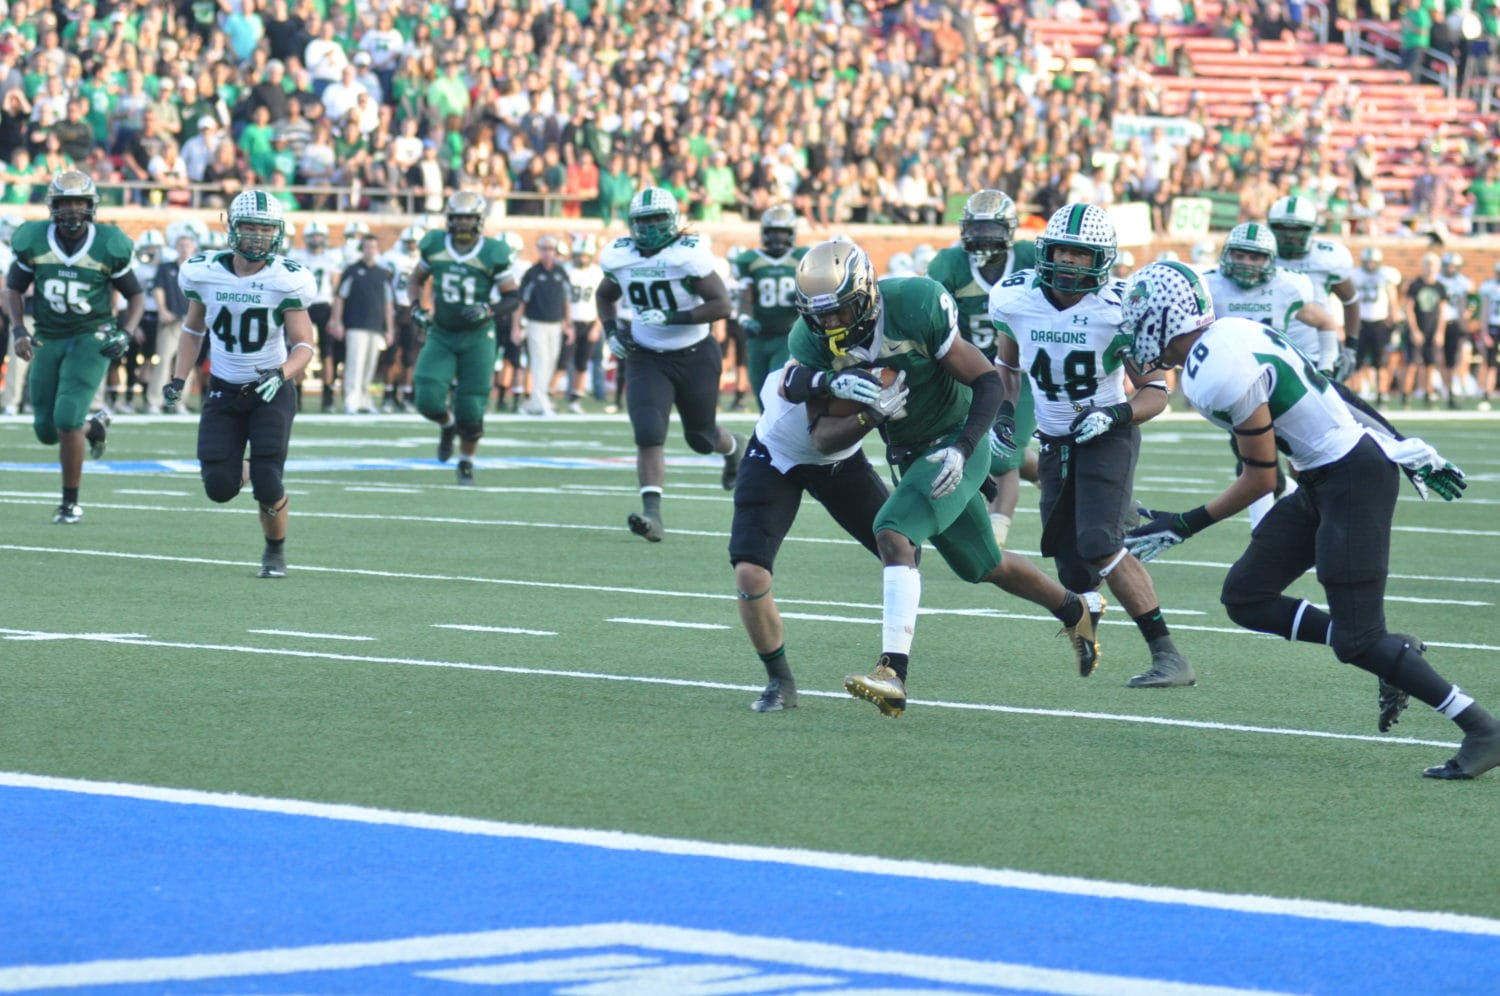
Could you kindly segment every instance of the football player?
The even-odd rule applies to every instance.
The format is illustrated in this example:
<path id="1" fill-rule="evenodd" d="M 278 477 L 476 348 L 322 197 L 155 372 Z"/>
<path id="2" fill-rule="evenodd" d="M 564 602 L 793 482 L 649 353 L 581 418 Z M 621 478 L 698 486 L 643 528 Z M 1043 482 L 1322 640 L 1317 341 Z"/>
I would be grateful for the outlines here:
<path id="1" fill-rule="evenodd" d="M 1320 370 L 1346 374 L 1343 352 L 1347 340 L 1354 338 L 1358 330 L 1359 310 L 1358 296 L 1352 281 L 1354 265 L 1351 253 L 1342 243 L 1330 237 L 1315 235 L 1319 220 L 1317 205 L 1306 197 L 1286 196 L 1275 201 L 1268 212 L 1267 223 L 1273 234 L 1278 265 L 1285 270 L 1302 274 L 1310 280 L 1313 296 L 1310 300 L 1330 313 L 1336 326 L 1331 335 L 1320 328 L 1317 334 L 1317 353 L 1304 349 Z M 1293 317 L 1289 338 L 1299 346 L 1311 340 L 1312 332 L 1299 317 Z"/>
<path id="2" fill-rule="evenodd" d="M 146 229 L 136 239 L 134 272 L 145 296 L 139 336 L 134 340 L 124 359 L 124 405 L 129 410 L 132 406 L 132 400 L 137 384 L 141 387 L 144 398 L 148 371 L 162 360 L 157 356 L 159 321 L 158 305 L 152 290 L 165 253 L 165 237 L 159 229 Z"/>
<path id="3" fill-rule="evenodd" d="M 1448 316 L 1443 331 L 1441 375 L 1449 409 L 1459 409 L 1458 397 L 1465 392 L 1466 386 L 1464 382 L 1471 364 L 1472 350 L 1468 332 L 1475 308 L 1474 284 L 1462 271 L 1464 258 L 1456 251 L 1442 254 L 1438 279 L 1444 287 L 1449 304 Z"/>
<path id="4" fill-rule="evenodd" d="M 1279 501 L 1251 536 L 1250 545 L 1224 579 L 1221 598 L 1232 621 L 1246 629 L 1331 648 L 1338 659 L 1376 675 L 1381 681 L 1379 730 L 1389 730 L 1412 695 L 1452 719 L 1465 733 L 1456 756 L 1423 772 L 1436 779 L 1470 779 L 1500 764 L 1500 724 L 1468 695 L 1438 675 L 1424 657 L 1424 644 L 1414 637 L 1386 632 L 1384 598 L 1389 566 L 1391 524 L 1403 470 L 1424 495 L 1430 490 L 1451 501 L 1466 487 L 1463 474 L 1423 440 L 1402 438 L 1387 423 L 1359 421 L 1342 393 L 1279 334 L 1240 317 L 1217 318 L 1207 284 L 1185 269 L 1153 265 L 1136 274 L 1126 292 L 1124 315 L 1132 360 L 1142 371 L 1181 366 L 1183 393 L 1193 408 L 1213 424 L 1234 433 L 1247 469 L 1208 503 L 1182 513 L 1142 511 L 1148 519 L 1131 532 L 1128 542 L 1135 555 L 1147 561 L 1221 520 L 1234 515 L 1274 488 L 1277 450 L 1285 451 L 1300 475 L 1302 488 Z M 1283 592 L 1313 567 L 1327 597 L 1328 612 Z"/>
<path id="5" fill-rule="evenodd" d="M 415 322 L 427 328 L 427 337 L 415 364 L 415 401 L 421 415 L 441 425 L 436 458 L 444 463 L 452 457 L 456 436 L 461 457 L 455 470 L 458 484 L 474 484 L 473 458 L 484 429 L 483 421 L 497 349 L 496 319 L 490 305 L 492 291 L 499 290 L 512 311 L 519 298 L 513 250 L 504 242 L 482 234 L 489 203 L 473 191 L 457 191 L 445 203 L 445 231 L 429 231 L 419 243 L 419 258 L 407 283 Z M 420 305 L 429 280 L 433 286 L 433 305 L 430 310 Z M 456 378 L 452 411 L 448 399 Z"/>
<path id="6" fill-rule="evenodd" d="M 385 376 L 385 385 L 381 410 L 385 412 L 405 412 L 411 399 L 412 366 L 425 336 L 412 320 L 412 308 L 408 285 L 411 274 L 420 258 L 419 245 L 426 232 L 421 226 L 409 226 L 401 230 L 396 243 L 380 257 L 379 263 L 394 274 L 395 316 L 396 341 L 380 360 Z"/>
<path id="7" fill-rule="evenodd" d="M 1013 273 L 1035 265 L 1035 244 L 1030 240 L 1017 241 L 1018 213 L 1010 196 L 998 190 L 984 188 L 967 198 L 960 222 L 960 246 L 944 248 L 932 258 L 927 275 L 942 285 L 953 297 L 959 310 L 960 333 L 992 361 L 998 363 L 995 328 L 988 314 L 991 289 Z M 1022 377 L 1019 396 L 1008 395 L 1014 409 L 1016 447 L 1004 455 L 992 455 L 991 473 L 999 490 L 990 505 L 990 520 L 997 544 L 1004 548 L 1018 499 L 1020 477 L 1037 482 L 1037 459 L 1027 445 L 1036 429 L 1029 379 Z"/>
<path id="8" fill-rule="evenodd" d="M 1394 323 L 1401 311 L 1400 295 L 1401 275 L 1395 268 L 1384 265 L 1382 249 L 1371 246 L 1361 252 L 1361 263 L 1352 278 L 1359 306 L 1359 320 L 1354 373 L 1349 386 L 1363 397 L 1367 395 L 1382 405 L 1391 387 L 1398 375 L 1399 351 L 1393 348 Z"/>
<path id="9" fill-rule="evenodd" d="M 583 414 L 581 399 L 588 392 L 598 400 L 604 397 L 601 344 L 598 334 L 598 316 L 595 295 L 604 274 L 596 262 L 597 244 L 594 235 L 580 234 L 573 237 L 569 262 L 565 263 L 571 286 L 571 313 L 574 335 L 571 343 L 564 351 L 570 354 L 571 363 L 563 365 L 568 377 L 568 410 L 575 414 Z M 585 387 L 592 367 L 593 384 Z"/>
<path id="10" fill-rule="evenodd" d="M 308 304 L 309 317 L 316 331 L 320 361 L 319 376 L 322 383 L 321 412 L 334 412 L 335 383 L 345 362 L 346 349 L 342 334 L 332 335 L 328 328 L 332 310 L 333 292 L 345 263 L 343 254 L 328 245 L 329 234 L 328 225 L 318 221 L 308 222 L 303 232 L 304 249 L 290 249 L 288 256 L 312 273 L 316 289 L 314 297 Z"/>
<path id="11" fill-rule="evenodd" d="M 1497 349 L 1500 345 L 1500 262 L 1496 262 L 1493 277 L 1481 284 L 1478 290 L 1479 306 L 1476 340 L 1476 348 L 1479 358 L 1478 383 L 1481 397 L 1480 410 L 1488 410 L 1490 396 L 1496 391 L 1497 359 Z"/>
<path id="12" fill-rule="evenodd" d="M 1092 619 L 1084 601 L 1016 554 L 1001 554 L 989 525 L 983 490 L 988 480 L 991 454 L 987 441 L 1004 395 L 1000 376 L 982 352 L 960 335 L 958 310 L 951 295 L 936 281 L 919 277 L 878 280 L 870 257 L 854 243 L 839 239 L 812 246 L 795 273 L 799 319 L 789 336 L 793 362 L 785 368 L 780 391 L 792 403 L 807 402 L 813 444 L 830 454 L 878 424 L 900 479 L 872 526 L 883 566 L 883 630 L 881 655 L 869 675 L 848 675 L 843 684 L 852 695 L 874 703 L 884 716 L 900 716 L 906 707 L 906 679 L 921 590 L 917 561 L 918 547 L 929 540 L 957 575 L 969 583 L 987 582 L 1047 609 L 1064 624 L 1079 670 L 1091 670 L 1098 653 Z M 877 409 L 887 385 L 868 371 L 876 366 L 895 373 L 911 389 L 903 409 L 888 413 Z M 844 415 L 830 409 L 830 397 L 862 405 Z"/>
<path id="13" fill-rule="evenodd" d="M 787 335 L 798 316 L 794 300 L 796 266 L 807 250 L 795 246 L 797 215 L 789 204 L 777 204 L 766 210 L 760 218 L 761 246 L 731 259 L 740 294 L 739 323 L 746 337 L 749 386 L 759 402 L 762 397 L 761 388 L 771 371 L 779 370 L 788 358 Z"/>
<path id="14" fill-rule="evenodd" d="M 189 302 L 182 330 L 191 343 L 209 335 L 209 377 L 200 414 L 197 451 L 204 491 L 213 502 L 226 503 L 238 496 L 247 478 L 257 503 L 264 542 L 259 578 L 283 578 L 287 571 L 285 548 L 289 513 L 283 475 L 297 399 L 296 380 L 314 357 L 315 332 L 307 310 L 318 289 L 311 270 L 280 254 L 284 237 L 283 207 L 272 193 L 249 189 L 235 196 L 228 210 L 228 249 L 191 256 L 179 269 L 179 285 Z M 191 346 L 179 351 L 175 374 L 163 394 L 169 405 L 177 406 L 199 350 Z"/>
<path id="15" fill-rule="evenodd" d="M 41 444 L 58 446 L 63 496 L 52 521 L 57 524 L 77 524 L 84 514 L 78 502 L 85 448 L 95 460 L 105 452 L 109 412 L 87 413 L 113 361 L 123 356 L 138 333 L 146 294 L 133 271 L 134 243 L 117 226 L 95 223 L 98 195 L 93 179 L 78 170 L 58 171 L 46 189 L 49 220 L 26 222 L 14 231 L 11 247 L 15 257 L 6 275 L 5 305 L 18 358 L 31 363 L 28 383 L 33 411 L 33 431 Z M 35 284 L 34 331 L 28 328 L 23 297 Z M 127 300 L 120 323 L 114 321 L 113 300 L 116 291 Z"/>
<path id="16" fill-rule="evenodd" d="M 731 296 L 715 268 L 715 258 L 705 237 L 683 232 L 676 198 L 664 188 L 646 187 L 634 194 L 628 210 L 630 235 L 613 241 L 599 256 L 603 276 L 595 296 L 608 347 L 624 362 L 629 388 L 627 409 L 634 433 L 642 511 L 628 514 L 629 530 L 650 542 L 659 542 L 664 534 L 661 507 L 665 467 L 664 447 L 670 412 L 675 405 L 687 444 L 698 454 L 718 453 L 724 457 L 721 485 L 733 491 L 745 438 L 720 427 L 715 420 L 723 351 L 710 333 L 710 324 L 729 317 Z M 628 327 L 619 324 L 617 314 L 621 300 L 628 301 L 634 313 Z"/>
<path id="17" fill-rule="evenodd" d="M 1163 373 L 1129 376 L 1135 391 L 1128 396 L 1120 338 L 1122 283 L 1109 275 L 1117 254 L 1117 233 L 1106 211 L 1080 202 L 1056 210 L 1036 244 L 1036 269 L 1020 271 L 998 282 L 989 295 L 987 316 L 998 334 L 998 356 L 1008 397 L 1015 397 L 1022 376 L 1030 383 L 1035 423 L 1042 442 L 1040 465 L 1042 533 L 1041 552 L 1054 559 L 1059 580 L 1071 590 L 1089 593 L 1091 612 L 1102 613 L 1103 603 L 1096 590 L 1103 581 L 1137 624 L 1150 652 L 1150 667 L 1126 682 L 1136 688 L 1182 687 L 1196 683 L 1192 665 L 1175 647 L 1148 572 L 1123 546 L 1125 533 L 1134 520 L 1133 476 L 1141 445 L 1138 424 L 1153 418 L 1167 407 L 1168 392 Z M 1003 405 L 995 442 L 1002 443 L 1014 414 Z M 1080 675 L 1092 673 L 1093 661 Z"/>

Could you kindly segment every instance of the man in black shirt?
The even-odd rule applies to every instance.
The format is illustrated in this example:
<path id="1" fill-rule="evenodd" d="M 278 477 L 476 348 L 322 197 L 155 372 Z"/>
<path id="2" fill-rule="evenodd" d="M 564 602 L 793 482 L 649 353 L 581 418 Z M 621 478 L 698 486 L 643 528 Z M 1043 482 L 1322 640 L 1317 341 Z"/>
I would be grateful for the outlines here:
<path id="1" fill-rule="evenodd" d="M 1404 349 L 1407 366 L 1405 393 L 1408 398 L 1413 397 L 1414 391 L 1420 391 L 1428 408 L 1432 406 L 1434 388 L 1431 382 L 1432 370 L 1437 361 L 1436 348 L 1439 332 L 1445 328 L 1449 313 L 1446 287 L 1439 279 L 1441 260 L 1437 253 L 1427 253 L 1422 256 L 1420 274 L 1409 283 L 1404 292 L 1407 323 L 1407 336 Z"/>
<path id="2" fill-rule="evenodd" d="M 555 415 L 549 396 L 563 342 L 572 342 L 571 299 L 572 286 L 565 268 L 559 263 L 556 239 L 549 235 L 537 240 L 538 261 L 527 270 L 520 281 L 520 293 L 523 304 L 515 313 L 512 322 L 512 341 L 519 344 L 524 340 L 527 348 L 532 379 L 531 397 L 520 409 L 523 413 L 537 415 Z"/>
<path id="3" fill-rule="evenodd" d="M 378 263 L 379 245 L 376 235 L 366 234 L 360 238 L 360 258 L 342 271 L 334 298 L 328 327 L 330 335 L 343 338 L 346 344 L 344 414 L 375 413 L 377 409 L 369 393 L 377 362 L 382 351 L 394 342 L 394 275 Z"/>

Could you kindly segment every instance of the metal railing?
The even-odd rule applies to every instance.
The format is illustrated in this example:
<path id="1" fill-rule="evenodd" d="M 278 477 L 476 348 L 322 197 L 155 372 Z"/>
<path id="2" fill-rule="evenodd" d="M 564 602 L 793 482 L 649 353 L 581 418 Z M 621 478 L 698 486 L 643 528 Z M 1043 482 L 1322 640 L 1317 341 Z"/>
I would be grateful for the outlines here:
<path id="1" fill-rule="evenodd" d="M 1328 44 L 1330 36 L 1330 14 L 1327 4 L 1319 0 L 1304 0 L 1303 26 L 1312 31 L 1320 44 Z"/>
<path id="2" fill-rule="evenodd" d="M 1371 20 L 1355 20 L 1347 22 L 1343 42 L 1351 55 L 1372 57 L 1382 64 L 1399 67 L 1401 63 L 1401 39 L 1399 30 L 1391 28 L 1383 22 Z M 1456 61 L 1451 57 L 1429 48 L 1424 50 L 1416 63 L 1415 82 L 1431 82 L 1440 87 L 1448 98 L 1457 96 L 1458 77 Z"/>

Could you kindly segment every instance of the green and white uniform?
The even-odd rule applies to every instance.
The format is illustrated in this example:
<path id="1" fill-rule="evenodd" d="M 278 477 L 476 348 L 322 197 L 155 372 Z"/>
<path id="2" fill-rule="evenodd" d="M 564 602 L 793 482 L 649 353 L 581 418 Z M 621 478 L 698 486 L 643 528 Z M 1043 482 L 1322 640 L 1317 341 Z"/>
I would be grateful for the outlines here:
<path id="1" fill-rule="evenodd" d="M 1342 323 L 1343 303 L 1333 304 L 1332 287 L 1353 276 L 1356 268 L 1350 250 L 1339 241 L 1314 237 L 1306 254 L 1298 258 L 1276 257 L 1277 269 L 1298 273 L 1308 278 L 1312 291 L 1310 301 L 1326 308 L 1338 322 Z M 1294 342 L 1317 341 L 1317 331 L 1294 318 L 1289 324 L 1291 331 L 1289 338 Z M 1323 357 L 1316 352 L 1309 354 L 1323 369 L 1332 367 L 1338 357 Z M 1345 329 L 1345 337 L 1351 342 L 1358 337 L 1358 329 Z"/>
<path id="2" fill-rule="evenodd" d="M 429 272 L 433 305 L 433 322 L 414 368 L 415 401 L 421 414 L 441 420 L 447 410 L 450 385 L 458 379 L 453 415 L 458 422 L 481 423 L 490 389 L 497 347 L 495 323 L 488 307 L 492 292 L 512 276 L 513 251 L 501 240 L 481 237 L 467 252 L 461 253 L 453 246 L 446 230 L 428 232 L 419 244 L 420 263 Z M 482 304 L 483 315 L 478 322 L 464 322 L 464 310 Z"/>
<path id="3" fill-rule="evenodd" d="M 909 392 L 905 417 L 888 421 L 881 429 L 901 476 L 897 486 L 876 517 L 875 531 L 890 529 L 919 544 L 929 540 L 957 574 L 970 583 L 980 582 L 1001 560 L 980 489 L 988 475 L 990 459 L 987 447 L 979 447 L 968 461 L 962 483 L 951 493 L 936 500 L 929 495 L 938 466 L 923 457 L 953 442 L 967 419 L 973 392 L 941 368 L 940 363 L 960 338 L 957 305 L 938 282 L 924 277 L 882 279 L 878 285 L 881 304 L 874 334 L 864 346 L 852 348 L 843 356 L 834 356 L 825 340 L 799 319 L 789 335 L 790 356 L 799 363 L 820 370 L 881 367 L 905 372 Z"/>
<path id="4" fill-rule="evenodd" d="M 1311 281 L 1305 275 L 1278 267 L 1268 281 L 1247 289 L 1225 276 L 1219 268 L 1209 270 L 1203 277 L 1211 293 L 1216 317 L 1235 317 L 1247 319 L 1269 327 L 1284 335 L 1308 356 L 1316 360 L 1321 354 L 1317 331 L 1302 323 L 1296 323 L 1300 328 L 1293 330 L 1293 316 L 1314 299 Z"/>
<path id="5" fill-rule="evenodd" d="M 749 289 L 751 306 L 747 317 L 754 318 L 761 326 L 758 333 L 746 336 L 747 367 L 751 388 L 757 398 L 767 375 L 785 365 L 789 355 L 787 336 L 798 318 L 795 302 L 795 273 L 798 264 L 807 251 L 807 247 L 796 247 L 780 257 L 773 257 L 758 249 L 747 251 L 730 261 L 736 286 Z"/>
<path id="6" fill-rule="evenodd" d="M 961 246 L 949 247 L 938 252 L 929 265 L 928 276 L 943 285 L 953 296 L 959 310 L 961 334 L 994 363 L 997 355 L 996 329 L 989 315 L 989 300 L 993 288 L 1016 272 L 1033 267 L 1035 259 L 1035 243 L 1028 240 L 1012 244 L 1005 267 L 996 284 L 987 282 Z M 998 476 L 1019 468 L 1025 457 L 1026 446 L 1036 430 L 1035 416 L 1029 378 L 1022 376 L 1019 398 L 1014 399 L 1017 451 L 1008 458 L 993 454 L 990 473 Z"/>
<path id="7" fill-rule="evenodd" d="M 256 273 L 243 277 L 233 271 L 235 252 L 224 250 L 192 256 L 181 265 L 177 284 L 189 300 L 203 303 L 210 351 L 210 369 L 213 376 L 233 384 L 249 384 L 258 380 L 260 370 L 281 367 L 288 357 L 284 323 L 288 312 L 308 309 L 318 293 L 316 277 L 313 271 L 285 256 L 274 256 Z"/>
<path id="8" fill-rule="evenodd" d="M 91 403 L 111 364 L 99 351 L 105 340 L 98 326 L 113 318 L 113 282 L 133 271 L 133 241 L 114 225 L 90 224 L 78 249 L 70 254 L 64 251 L 50 221 L 33 221 L 17 227 L 12 239 L 13 265 L 32 275 L 34 290 L 34 352 L 28 379 L 33 407 L 33 428 L 38 439 L 45 444 L 57 443 L 59 430 L 82 429 Z"/>

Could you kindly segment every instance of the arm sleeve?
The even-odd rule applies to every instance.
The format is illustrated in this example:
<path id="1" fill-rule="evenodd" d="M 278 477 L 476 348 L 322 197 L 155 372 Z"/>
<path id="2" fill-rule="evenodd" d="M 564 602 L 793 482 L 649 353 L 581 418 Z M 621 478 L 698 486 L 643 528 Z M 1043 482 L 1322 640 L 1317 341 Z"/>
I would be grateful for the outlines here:
<path id="1" fill-rule="evenodd" d="M 33 272 L 18 260 L 13 262 L 7 273 L 6 286 L 12 290 L 23 293 L 30 287 L 33 281 Z"/>
<path id="2" fill-rule="evenodd" d="M 1004 394 L 1003 386 L 998 372 L 989 370 L 970 385 L 973 394 L 967 418 L 955 443 L 966 455 L 972 455 L 981 439 L 994 423 Z"/>
<path id="3" fill-rule="evenodd" d="M 128 298 L 144 292 L 133 270 L 128 270 L 122 275 L 112 278 L 112 285 L 121 295 Z"/>

